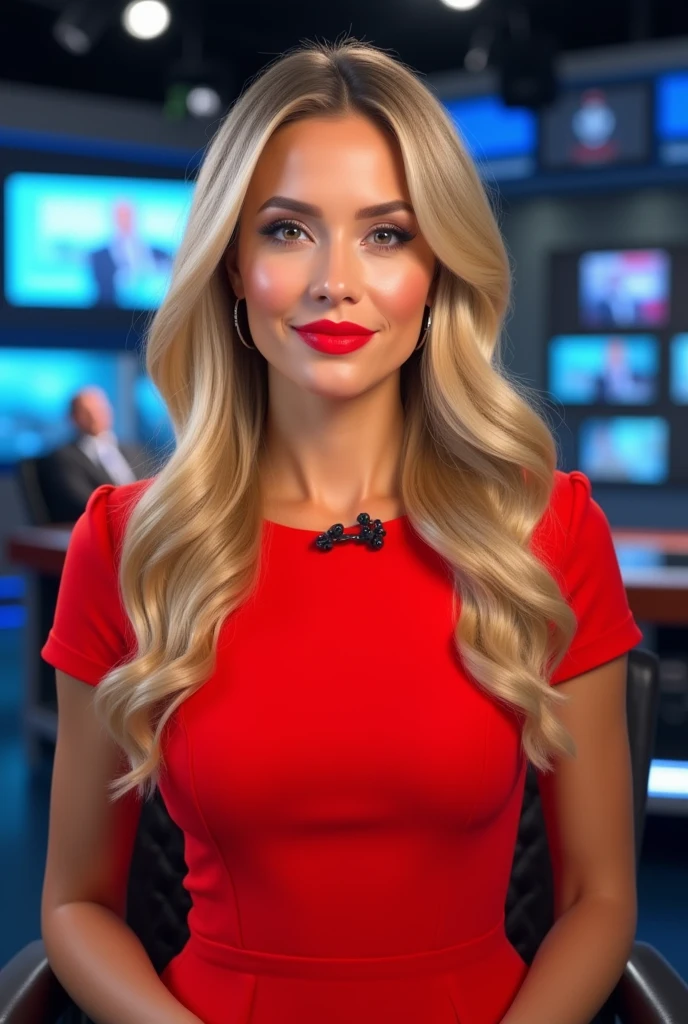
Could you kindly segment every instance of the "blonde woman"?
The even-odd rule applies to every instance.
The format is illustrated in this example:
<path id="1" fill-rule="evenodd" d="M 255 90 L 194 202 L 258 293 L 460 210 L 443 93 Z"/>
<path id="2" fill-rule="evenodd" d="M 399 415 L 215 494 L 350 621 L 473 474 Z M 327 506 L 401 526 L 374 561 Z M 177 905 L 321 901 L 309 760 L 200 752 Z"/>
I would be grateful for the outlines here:
<path id="1" fill-rule="evenodd" d="M 59 722 L 41 922 L 49 959 L 60 981 L 98 1024 L 587 1024 L 621 975 L 636 923 L 631 786 L 625 718 L 626 654 L 642 637 L 628 607 L 607 521 L 582 473 L 556 470 L 556 446 L 545 420 L 500 365 L 498 341 L 509 298 L 509 261 L 480 181 L 441 105 L 407 67 L 371 46 L 349 38 L 336 44 L 306 44 L 274 61 L 237 101 L 208 150 L 168 294 L 147 339 L 147 369 L 169 408 L 177 444 L 163 468 L 145 482 L 97 488 L 71 536 L 53 627 L 42 654 L 57 671 Z M 123 917 L 128 866 L 142 800 L 157 787 L 185 836 L 190 939 L 159 977 Z M 538 766 L 556 866 L 556 923 L 529 970 L 504 933 L 504 908 L 528 761 Z"/>

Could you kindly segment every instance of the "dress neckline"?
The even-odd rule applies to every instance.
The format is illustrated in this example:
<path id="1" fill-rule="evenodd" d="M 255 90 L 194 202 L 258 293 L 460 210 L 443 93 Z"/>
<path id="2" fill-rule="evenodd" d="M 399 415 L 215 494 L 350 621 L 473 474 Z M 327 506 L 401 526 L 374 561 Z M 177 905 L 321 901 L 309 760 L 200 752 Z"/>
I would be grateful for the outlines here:
<path id="1" fill-rule="evenodd" d="M 315 537 L 326 532 L 329 527 L 324 527 L 320 530 L 297 527 L 279 523 L 269 519 L 263 519 L 265 526 L 274 531 L 278 531 L 289 534 L 309 535 Z M 402 524 L 407 518 L 407 513 L 400 516 L 383 522 L 383 526 L 389 534 L 390 529 L 394 530 L 397 526 Z M 356 523 L 349 526 L 345 525 L 344 528 L 347 533 L 355 530 L 359 528 L 359 524 Z"/>

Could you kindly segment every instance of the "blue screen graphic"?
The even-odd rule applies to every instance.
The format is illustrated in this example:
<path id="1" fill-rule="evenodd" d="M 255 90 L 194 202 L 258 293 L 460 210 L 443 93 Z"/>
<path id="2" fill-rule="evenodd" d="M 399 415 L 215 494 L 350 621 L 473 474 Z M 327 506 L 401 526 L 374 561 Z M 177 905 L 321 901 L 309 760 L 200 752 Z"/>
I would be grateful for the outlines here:
<path id="1" fill-rule="evenodd" d="M 185 229 L 194 183 L 175 180 L 16 172 L 5 179 L 5 300 L 13 306 L 73 309 L 100 307 L 145 310 L 157 308 L 168 286 L 174 257 Z"/>
<path id="2" fill-rule="evenodd" d="M 672 73 L 660 77 L 657 82 L 657 131 L 660 138 L 665 140 L 688 139 L 688 73 Z"/>
<path id="3" fill-rule="evenodd" d="M 484 160 L 533 155 L 536 147 L 537 124 L 535 115 L 527 109 L 506 107 L 498 96 L 483 96 L 443 101 L 474 159 Z"/>

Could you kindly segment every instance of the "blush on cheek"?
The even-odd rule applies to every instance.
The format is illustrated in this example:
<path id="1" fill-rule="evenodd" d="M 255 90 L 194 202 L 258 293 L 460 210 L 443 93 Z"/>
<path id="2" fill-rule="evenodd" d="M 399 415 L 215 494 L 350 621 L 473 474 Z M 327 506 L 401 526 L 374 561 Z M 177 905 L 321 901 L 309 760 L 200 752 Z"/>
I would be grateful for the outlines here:
<path id="1" fill-rule="evenodd" d="M 299 275 L 291 274 L 286 270 L 283 262 L 281 266 L 262 263 L 253 267 L 245 279 L 248 304 L 261 315 L 268 317 L 288 316 L 298 303 L 303 291 L 303 284 Z"/>
<path id="2" fill-rule="evenodd" d="M 390 323 L 399 324 L 415 319 L 422 315 L 424 305 L 426 301 L 430 283 L 429 277 L 420 267 L 411 269 L 407 267 L 405 271 L 387 280 L 384 287 L 377 289 L 376 303 L 380 310 Z"/>

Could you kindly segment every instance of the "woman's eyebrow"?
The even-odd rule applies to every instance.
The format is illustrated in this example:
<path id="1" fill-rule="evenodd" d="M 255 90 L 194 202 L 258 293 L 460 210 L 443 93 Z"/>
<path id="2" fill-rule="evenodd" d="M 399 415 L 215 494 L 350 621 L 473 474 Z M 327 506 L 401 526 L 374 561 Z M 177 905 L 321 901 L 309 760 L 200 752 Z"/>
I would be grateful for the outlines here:
<path id="1" fill-rule="evenodd" d="M 276 207 L 289 210 L 300 214 L 322 219 L 323 213 L 322 209 L 314 205 L 284 196 L 275 195 L 262 204 L 257 212 L 259 213 L 267 208 Z M 383 216 L 397 211 L 404 210 L 412 214 L 414 213 L 412 205 L 404 200 L 399 199 L 359 209 L 355 214 L 355 219 L 366 219 L 379 216 Z"/>

